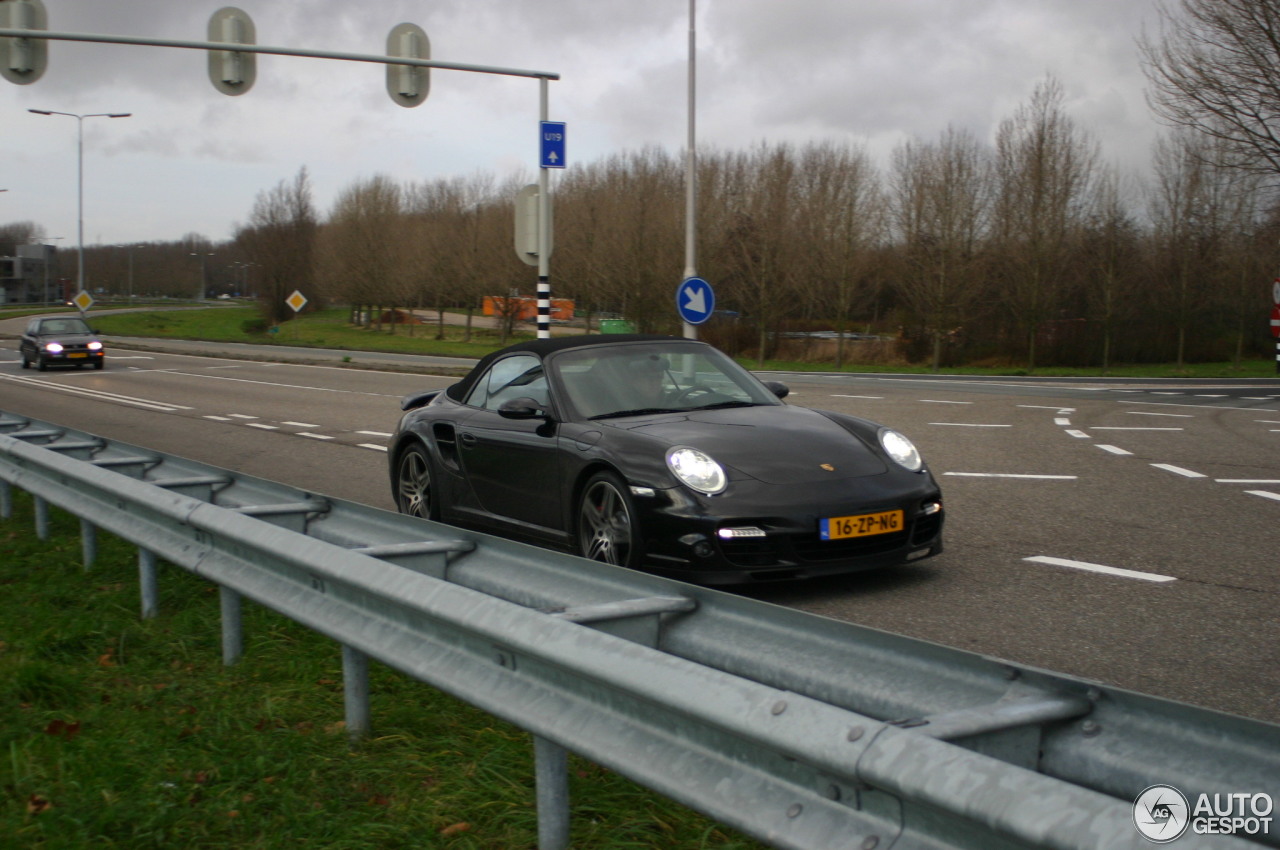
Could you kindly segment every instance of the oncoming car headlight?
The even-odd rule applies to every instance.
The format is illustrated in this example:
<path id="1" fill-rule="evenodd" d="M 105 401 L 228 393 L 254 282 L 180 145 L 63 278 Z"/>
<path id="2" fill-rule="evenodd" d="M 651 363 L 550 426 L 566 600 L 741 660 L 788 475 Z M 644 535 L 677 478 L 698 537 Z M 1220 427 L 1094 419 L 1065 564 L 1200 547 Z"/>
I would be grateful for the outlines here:
<path id="1" fill-rule="evenodd" d="M 879 435 L 880 442 L 885 452 L 896 462 L 908 470 L 914 472 L 920 471 L 923 467 L 923 459 L 914 445 L 908 438 L 896 431 L 889 429 L 883 429 Z"/>
<path id="2" fill-rule="evenodd" d="M 721 492 L 727 487 L 727 477 L 722 467 L 708 455 L 696 449 L 688 447 L 674 447 L 667 451 L 666 461 L 669 468 L 678 479 L 695 491 L 708 495 L 713 495 Z"/>
<path id="3" fill-rule="evenodd" d="M 45 343 L 45 350 L 51 353 L 60 353 L 64 350 L 62 344 L 55 342 Z"/>
<path id="4" fill-rule="evenodd" d="M 87 346 L 88 349 L 94 351 L 101 350 L 103 347 L 102 343 L 98 341 L 90 341 Z"/>

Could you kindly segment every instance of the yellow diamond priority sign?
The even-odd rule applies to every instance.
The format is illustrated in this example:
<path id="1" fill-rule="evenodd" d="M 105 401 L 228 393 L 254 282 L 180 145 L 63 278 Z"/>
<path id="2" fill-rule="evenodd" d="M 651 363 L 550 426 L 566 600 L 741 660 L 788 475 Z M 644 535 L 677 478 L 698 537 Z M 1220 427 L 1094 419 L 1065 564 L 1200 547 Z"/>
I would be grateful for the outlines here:
<path id="1" fill-rule="evenodd" d="M 308 299 L 299 291 L 295 290 L 286 300 L 286 304 L 296 313 L 300 311 L 307 303 Z"/>
<path id="2" fill-rule="evenodd" d="M 93 305 L 94 300 L 90 293 L 84 290 L 80 290 L 72 299 L 72 303 L 82 312 L 87 311 Z"/>

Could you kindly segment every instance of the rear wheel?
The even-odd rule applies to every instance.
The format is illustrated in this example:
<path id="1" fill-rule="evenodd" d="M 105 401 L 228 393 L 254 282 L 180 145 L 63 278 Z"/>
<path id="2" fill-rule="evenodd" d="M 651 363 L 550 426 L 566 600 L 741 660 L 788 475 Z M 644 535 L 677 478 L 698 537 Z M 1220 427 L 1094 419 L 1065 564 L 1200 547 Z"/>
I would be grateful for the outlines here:
<path id="1" fill-rule="evenodd" d="M 412 445 L 401 454 L 396 466 L 394 489 L 397 507 L 401 513 L 422 518 L 435 520 L 439 518 L 439 512 L 429 458 L 424 447 L 420 445 Z"/>
<path id="2" fill-rule="evenodd" d="M 590 478 L 582 492 L 577 515 L 577 529 L 578 551 L 583 557 L 619 566 L 634 566 L 639 557 L 639 532 L 634 508 L 626 485 L 612 472 L 600 472 Z"/>

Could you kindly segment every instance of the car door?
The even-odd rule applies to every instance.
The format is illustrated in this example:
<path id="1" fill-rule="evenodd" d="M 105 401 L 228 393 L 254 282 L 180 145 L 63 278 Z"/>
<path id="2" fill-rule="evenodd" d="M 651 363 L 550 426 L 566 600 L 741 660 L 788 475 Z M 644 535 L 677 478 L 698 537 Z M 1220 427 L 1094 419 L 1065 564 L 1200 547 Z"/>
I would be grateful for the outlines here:
<path id="1" fill-rule="evenodd" d="M 499 360 L 473 388 L 465 403 L 475 411 L 458 426 L 458 449 L 465 476 L 484 512 L 491 517 L 525 527 L 534 526 L 551 531 L 560 531 L 562 513 L 557 498 L 561 471 L 556 424 L 543 419 L 507 419 L 497 412 L 502 403 L 517 398 L 532 398 L 547 408 L 551 400 L 541 361 L 532 355 L 520 354 Z"/>

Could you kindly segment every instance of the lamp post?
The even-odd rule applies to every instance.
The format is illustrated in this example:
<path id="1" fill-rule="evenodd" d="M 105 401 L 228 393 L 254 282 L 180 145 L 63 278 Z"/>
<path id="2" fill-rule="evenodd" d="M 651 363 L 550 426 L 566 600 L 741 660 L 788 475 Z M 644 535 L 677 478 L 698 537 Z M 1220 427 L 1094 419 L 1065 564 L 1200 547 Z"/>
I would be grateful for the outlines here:
<path id="1" fill-rule="evenodd" d="M 85 286 L 84 269 L 83 216 L 83 119 L 95 117 L 120 118 L 130 117 L 132 113 L 105 113 L 79 114 L 45 110 L 28 109 L 31 113 L 49 116 L 58 115 L 76 118 L 78 130 L 78 154 L 77 158 L 78 168 L 78 273 L 77 277 L 78 291 L 84 291 Z"/>
<path id="2" fill-rule="evenodd" d="M 207 294 L 207 288 L 208 284 L 207 275 L 207 258 L 215 256 L 215 252 L 190 252 L 190 256 L 199 257 L 201 262 L 201 278 L 200 287 L 197 293 L 196 300 L 203 301 Z"/>

